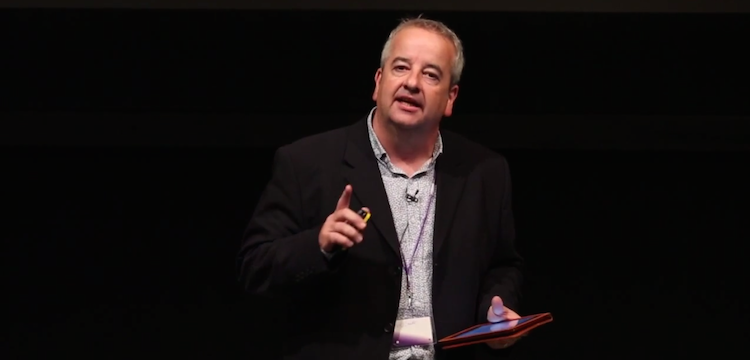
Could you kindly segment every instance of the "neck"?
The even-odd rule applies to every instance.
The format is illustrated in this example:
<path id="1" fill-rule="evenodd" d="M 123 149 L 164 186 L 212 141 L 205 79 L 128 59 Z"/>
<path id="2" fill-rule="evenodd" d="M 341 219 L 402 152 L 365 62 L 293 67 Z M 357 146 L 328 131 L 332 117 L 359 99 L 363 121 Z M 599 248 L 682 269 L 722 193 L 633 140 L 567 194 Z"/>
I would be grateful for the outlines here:
<path id="1" fill-rule="evenodd" d="M 373 129 L 380 142 L 390 158 L 395 161 L 404 163 L 415 166 L 420 166 L 427 160 L 432 157 L 435 145 L 437 141 L 439 130 L 437 127 L 426 129 L 419 128 L 411 129 L 404 129 L 393 125 L 381 118 L 376 111 L 373 121 Z"/>

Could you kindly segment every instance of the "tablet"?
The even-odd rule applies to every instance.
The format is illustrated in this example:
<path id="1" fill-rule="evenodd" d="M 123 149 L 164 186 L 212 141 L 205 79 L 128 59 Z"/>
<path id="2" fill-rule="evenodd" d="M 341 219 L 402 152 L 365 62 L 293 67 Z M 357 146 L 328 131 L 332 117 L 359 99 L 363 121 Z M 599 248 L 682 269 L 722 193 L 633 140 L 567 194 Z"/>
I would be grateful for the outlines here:
<path id="1" fill-rule="evenodd" d="M 481 342 L 488 342 L 499 338 L 520 336 L 528 332 L 537 327 L 552 321 L 551 313 L 542 313 L 522 317 L 514 320 L 508 320 L 496 323 L 488 323 L 476 325 L 444 338 L 437 342 L 446 347 L 454 347 L 473 344 Z"/>

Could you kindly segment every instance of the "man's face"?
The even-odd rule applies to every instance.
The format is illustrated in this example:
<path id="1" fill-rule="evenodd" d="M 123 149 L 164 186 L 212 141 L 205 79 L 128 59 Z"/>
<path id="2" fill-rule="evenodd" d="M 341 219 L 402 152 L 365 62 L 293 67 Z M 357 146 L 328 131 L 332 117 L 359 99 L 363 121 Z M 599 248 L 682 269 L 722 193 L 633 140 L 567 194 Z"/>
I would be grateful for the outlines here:
<path id="1" fill-rule="evenodd" d="M 377 70 L 375 77 L 376 84 L 373 97 L 377 105 L 377 111 L 382 113 L 384 119 L 399 127 L 408 129 L 429 128 L 438 124 L 443 116 L 450 116 L 458 91 L 458 85 L 451 86 L 450 71 L 455 52 L 452 42 L 438 34 L 419 28 L 413 27 L 400 30 L 393 40 L 390 54 L 383 67 Z"/>

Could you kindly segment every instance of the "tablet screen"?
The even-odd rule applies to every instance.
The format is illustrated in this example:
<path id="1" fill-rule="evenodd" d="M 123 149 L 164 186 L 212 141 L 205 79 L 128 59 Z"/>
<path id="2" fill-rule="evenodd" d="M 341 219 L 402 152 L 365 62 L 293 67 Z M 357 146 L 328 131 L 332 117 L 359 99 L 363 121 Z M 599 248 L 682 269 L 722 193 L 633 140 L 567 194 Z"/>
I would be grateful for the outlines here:
<path id="1" fill-rule="evenodd" d="M 519 319 L 513 320 L 509 320 L 497 323 L 484 325 L 454 337 L 453 339 L 459 339 L 472 336 L 479 335 L 487 334 L 495 332 L 507 330 L 513 328 L 534 318 L 534 316 L 527 316 Z"/>

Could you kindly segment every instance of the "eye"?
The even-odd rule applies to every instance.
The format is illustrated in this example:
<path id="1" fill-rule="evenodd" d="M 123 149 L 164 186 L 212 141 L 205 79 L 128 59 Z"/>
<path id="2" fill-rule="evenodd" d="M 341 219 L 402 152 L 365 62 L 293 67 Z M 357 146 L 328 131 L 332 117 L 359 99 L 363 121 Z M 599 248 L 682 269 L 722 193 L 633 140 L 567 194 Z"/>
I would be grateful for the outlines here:
<path id="1" fill-rule="evenodd" d="M 408 68 L 406 66 L 402 65 L 396 65 L 394 68 L 394 70 L 399 71 L 406 71 Z"/>
<path id="2" fill-rule="evenodd" d="M 439 80 L 439 76 L 437 74 L 429 72 L 428 72 L 424 74 L 431 79 L 435 80 Z"/>

